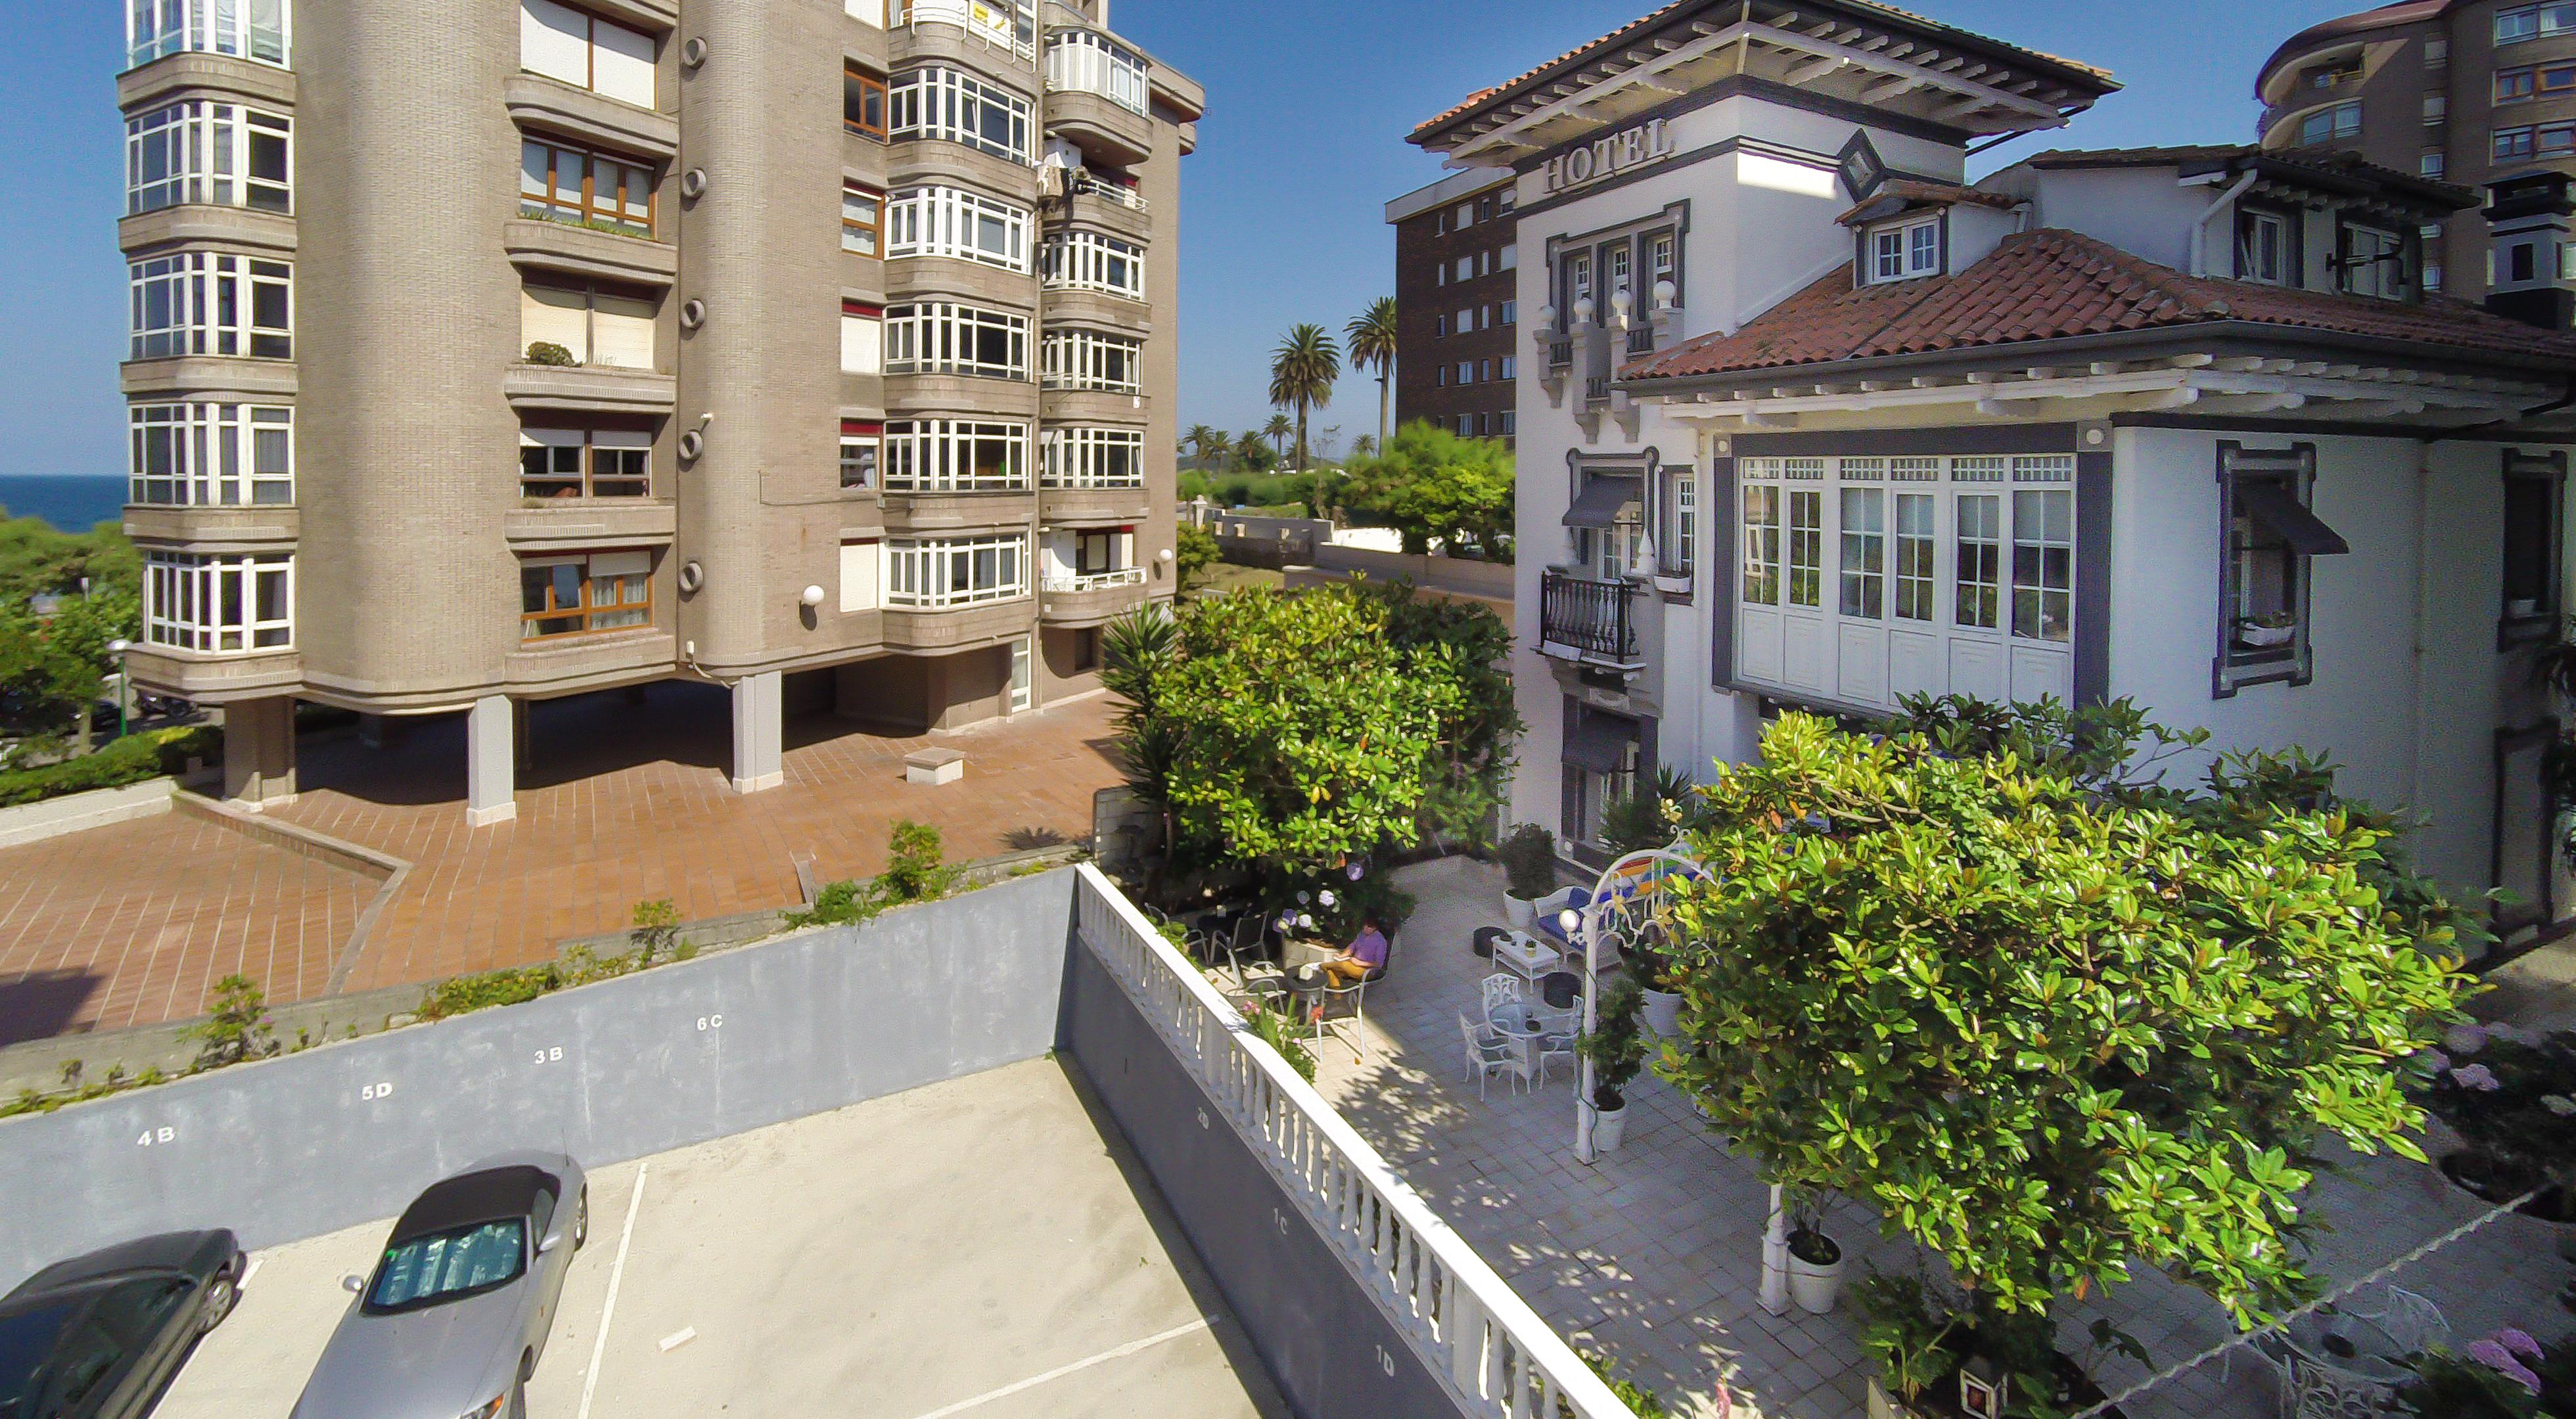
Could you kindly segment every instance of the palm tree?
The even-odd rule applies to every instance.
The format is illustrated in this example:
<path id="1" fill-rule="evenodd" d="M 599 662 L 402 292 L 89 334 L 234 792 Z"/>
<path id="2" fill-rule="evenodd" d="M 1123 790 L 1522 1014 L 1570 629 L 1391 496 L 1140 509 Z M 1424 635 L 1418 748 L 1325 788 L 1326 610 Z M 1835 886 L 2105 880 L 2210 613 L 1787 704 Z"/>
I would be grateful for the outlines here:
<path id="1" fill-rule="evenodd" d="M 1365 372 L 1374 367 L 1381 394 L 1380 421 L 1375 443 L 1381 446 L 1388 434 L 1391 367 L 1398 353 L 1397 303 L 1394 297 L 1382 297 L 1373 301 L 1362 314 L 1350 320 L 1345 328 L 1350 362 L 1353 368 Z"/>
<path id="2" fill-rule="evenodd" d="M 1352 456 L 1354 460 L 1365 459 L 1375 454 L 1378 445 L 1375 437 L 1367 434 L 1363 434 L 1354 438 L 1352 446 Z"/>
<path id="3" fill-rule="evenodd" d="M 1341 373 L 1340 348 L 1322 327 L 1307 322 L 1293 326 L 1274 354 L 1269 395 L 1273 405 L 1294 409 L 1296 421 L 1295 469 L 1302 470 L 1308 465 L 1307 421 L 1310 410 L 1328 406 L 1335 382 Z"/>
<path id="4" fill-rule="evenodd" d="M 1264 435 L 1257 431 L 1246 431 L 1235 445 L 1233 452 L 1247 470 L 1258 469 L 1264 459 L 1274 456 L 1273 450 L 1264 441 Z"/>
<path id="5" fill-rule="evenodd" d="M 1276 454 L 1284 461 L 1286 454 L 1285 440 L 1293 431 L 1293 426 L 1284 414 L 1273 414 L 1260 431 L 1261 436 L 1271 440 Z"/>
<path id="6" fill-rule="evenodd" d="M 1229 441 L 1226 434 L 1202 423 L 1192 425 L 1183 437 L 1183 444 L 1189 448 L 1199 471 L 1205 472 L 1211 459 L 1226 449 Z"/>

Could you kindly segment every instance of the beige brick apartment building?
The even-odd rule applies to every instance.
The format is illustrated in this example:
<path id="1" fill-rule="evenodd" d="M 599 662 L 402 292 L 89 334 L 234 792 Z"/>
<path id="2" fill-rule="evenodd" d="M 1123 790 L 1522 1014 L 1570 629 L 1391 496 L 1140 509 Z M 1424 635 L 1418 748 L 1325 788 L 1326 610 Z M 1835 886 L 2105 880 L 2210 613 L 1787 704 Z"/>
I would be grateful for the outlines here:
<path id="1" fill-rule="evenodd" d="M 730 687 L 736 790 L 779 783 L 784 713 L 819 709 L 947 730 L 1095 689 L 1100 624 L 1173 590 L 1175 198 L 1204 94 L 1112 32 L 1102 0 L 469 0 L 428 10 L 387 0 L 131 0 L 119 99 L 128 124 L 131 345 L 122 373 L 135 458 L 126 526 L 146 556 L 145 633 L 130 662 L 137 683 L 227 709 L 227 794 L 254 804 L 294 792 L 292 706 L 303 698 L 386 716 L 468 713 L 468 816 L 478 825 L 510 817 L 517 733 L 527 702 L 684 676 Z"/>

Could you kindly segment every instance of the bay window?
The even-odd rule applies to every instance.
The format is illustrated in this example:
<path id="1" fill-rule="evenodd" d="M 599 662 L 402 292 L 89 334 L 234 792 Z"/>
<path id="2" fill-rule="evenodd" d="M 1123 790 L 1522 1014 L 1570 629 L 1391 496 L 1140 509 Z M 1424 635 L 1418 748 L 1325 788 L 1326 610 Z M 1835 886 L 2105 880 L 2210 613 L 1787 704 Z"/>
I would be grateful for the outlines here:
<path id="1" fill-rule="evenodd" d="M 286 67 L 290 63 L 291 11 L 289 0 L 127 0 L 127 64 L 129 69 L 178 52 L 202 52 L 229 55 Z"/>
<path id="2" fill-rule="evenodd" d="M 2304 685 L 2313 671 L 2309 641 L 2310 568 L 2313 557 L 2348 553 L 2348 544 L 2310 510 L 2316 463 L 2314 445 L 2301 444 L 2280 450 L 2249 449 L 2230 441 L 2218 445 L 2221 546 L 2219 625 L 2220 650 L 2213 667 L 2213 697 L 2224 698 L 2249 685 L 2275 680 Z"/>
<path id="3" fill-rule="evenodd" d="M 521 558 L 522 640 L 529 643 L 648 626 L 652 620 L 651 552 L 638 550 Z"/>
<path id="4" fill-rule="evenodd" d="M 1961 494 L 1956 499 L 1956 548 L 1954 624 L 1967 629 L 1993 630 L 1999 627 L 2002 554 L 2000 494 Z"/>
<path id="5" fill-rule="evenodd" d="M 554 0 L 521 0 L 521 69 L 648 110 L 657 107 L 655 72 L 656 41 L 650 35 Z"/>
<path id="6" fill-rule="evenodd" d="M 928 139 L 957 142 L 1011 162 L 1028 163 L 1034 161 L 1032 104 L 1021 95 L 958 70 L 939 66 L 922 66 L 896 75 L 886 89 L 887 114 L 876 129 L 881 136 L 889 130 L 895 140 Z"/>
<path id="7" fill-rule="evenodd" d="M 658 300 L 652 292 L 605 282 L 553 285 L 531 281 L 523 286 L 521 350 L 541 343 L 561 346 L 575 364 L 650 371 L 656 368 L 656 315 Z"/>
<path id="8" fill-rule="evenodd" d="M 1042 251 L 1042 272 L 1048 289 L 1084 289 L 1141 300 L 1145 298 L 1142 249 L 1128 242 L 1089 231 L 1077 230 L 1049 236 Z"/>
<path id="9" fill-rule="evenodd" d="M 2065 642 L 2071 641 L 2073 536 L 2071 491 L 2016 490 L 2013 495 L 2013 635 L 2020 639 Z"/>
<path id="10" fill-rule="evenodd" d="M 290 264 L 221 253 L 187 252 L 130 262 L 130 360 L 214 354 L 275 359 L 292 359 L 291 297 L 292 271 Z"/>
<path id="11" fill-rule="evenodd" d="M 291 119 L 236 104 L 187 99 L 131 118 L 126 121 L 127 216 L 184 204 L 235 206 L 283 214 L 291 211 Z"/>
<path id="12" fill-rule="evenodd" d="M 523 217 L 594 227 L 629 235 L 650 237 L 653 233 L 655 180 L 651 166 L 615 156 L 533 139 L 523 140 L 520 213 Z"/>
<path id="13" fill-rule="evenodd" d="M 1899 620 L 1926 622 L 1933 621 L 1934 587 L 1937 566 L 1936 495 L 1925 493 L 1899 493 L 1894 496 L 1896 542 L 1894 616 Z"/>
<path id="14" fill-rule="evenodd" d="M 1011 599 L 1028 594 L 1027 543 L 1025 533 L 966 539 L 889 539 L 886 544 L 886 605 L 896 607 L 936 609 Z"/>
<path id="15" fill-rule="evenodd" d="M 291 554 L 201 555 L 156 551 L 144 553 L 142 612 L 145 643 L 158 647 L 204 653 L 235 653 L 292 648 L 293 559 Z"/>
<path id="16" fill-rule="evenodd" d="M 1137 430 L 1084 427 L 1054 427 L 1043 431 L 1041 481 L 1046 488 L 1138 488 L 1143 486 L 1143 435 Z"/>
<path id="17" fill-rule="evenodd" d="M 526 498 L 642 498 L 651 494 L 651 434 L 642 428 L 523 428 L 521 435 L 521 495 Z"/>
<path id="18" fill-rule="evenodd" d="M 1885 499 L 1882 489 L 1845 487 L 1840 490 L 1840 614 L 1848 618 L 1879 620 L 1882 614 L 1885 572 Z"/>
<path id="19" fill-rule="evenodd" d="M 895 190 L 886 209 L 886 248 L 888 257 L 940 256 L 979 262 L 1024 274 L 1030 270 L 1029 232 L 1032 214 L 1026 209 L 957 188 L 929 186 Z"/>
<path id="20" fill-rule="evenodd" d="M 1048 389 L 1135 393 L 1141 390 L 1140 368 L 1141 340 L 1076 329 L 1046 334 L 1042 347 L 1042 386 Z"/>
<path id="21" fill-rule="evenodd" d="M 1028 322 L 1025 316 L 942 302 L 890 306 L 885 313 L 885 369 L 888 374 L 947 373 L 1024 381 L 1029 375 Z"/>
<path id="22" fill-rule="evenodd" d="M 881 256 L 884 193 L 855 184 L 845 184 L 842 207 L 842 250 L 870 258 Z"/>
<path id="23" fill-rule="evenodd" d="M 179 403 L 130 406 L 130 503 L 142 505 L 186 506 L 292 505 L 293 410 L 285 407 Z"/>
<path id="24" fill-rule="evenodd" d="M 1046 76 L 1049 89 L 1084 91 L 1101 95 L 1140 115 L 1147 114 L 1148 65 L 1140 55 L 1094 31 L 1062 28 L 1049 34 L 1046 52 Z"/>
<path id="25" fill-rule="evenodd" d="M 941 419 L 893 420 L 884 425 L 884 483 L 889 492 L 1026 491 L 1030 486 L 1027 458 L 1028 426 L 1019 422 Z"/>
<path id="26" fill-rule="evenodd" d="M 1777 486 L 1749 483 L 1743 487 L 1744 529 L 1741 595 L 1748 604 L 1778 606 L 1781 597 L 1782 529 L 1781 490 Z"/>
<path id="27" fill-rule="evenodd" d="M 1814 608 L 1821 606 L 1822 550 L 1822 493 L 1814 490 L 1794 489 L 1788 493 L 1789 512 L 1787 574 L 1787 601 L 1790 606 Z"/>

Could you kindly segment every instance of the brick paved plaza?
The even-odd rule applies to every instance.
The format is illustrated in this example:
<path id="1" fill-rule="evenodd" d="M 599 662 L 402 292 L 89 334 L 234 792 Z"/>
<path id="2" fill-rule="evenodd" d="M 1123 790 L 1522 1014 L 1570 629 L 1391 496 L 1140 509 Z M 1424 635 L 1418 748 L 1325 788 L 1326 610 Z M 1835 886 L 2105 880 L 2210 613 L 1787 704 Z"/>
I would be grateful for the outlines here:
<path id="1" fill-rule="evenodd" d="M 1464 1067 L 1458 1016 L 1480 1013 L 1480 983 L 1491 967 L 1468 949 L 1475 927 L 1503 924 L 1501 870 L 1455 858 L 1406 869 L 1398 879 L 1420 902 L 1401 930 L 1390 975 L 1365 997 L 1372 1046 L 1364 1064 L 1337 1038 L 1319 1043 L 1319 1086 L 1409 1183 L 1577 1347 L 1610 1357 L 1616 1372 L 1658 1391 L 1677 1415 L 1714 1416 L 1718 1381 L 1732 1385 L 1738 1415 L 1856 1419 L 1869 1372 L 1849 1305 L 1827 1316 L 1769 1316 L 1756 1303 L 1767 1191 L 1750 1163 L 1732 1156 L 1675 1091 L 1647 1077 L 1632 1088 L 1625 1146 L 1589 1167 L 1572 1158 L 1574 1075 L 1555 1066 L 1548 1087 L 1525 1095 L 1498 1077 L 1483 1101 Z M 2555 1334 L 2562 1314 L 2555 1296 L 2572 1269 L 2556 1250 L 2562 1228 L 2509 1216 L 2402 1272 L 2395 1281 L 2437 1301 L 2463 1344 L 2505 1324 Z M 2349 1159 L 2319 1184 L 2315 1195 L 2332 1231 L 2318 1238 L 2311 1274 L 2332 1284 L 2355 1279 L 2486 1210 L 2427 1167 L 2389 1158 Z M 2231 1334 L 2220 1308 L 2200 1294 L 2150 1274 L 2064 1312 L 2063 1348 L 2081 1354 L 2092 1316 L 2106 1315 L 2145 1344 L 2160 1369 Z M 2280 1407 L 2271 1371 L 2240 1352 L 2222 1375 L 2217 1361 L 2122 1406 L 2129 1419 L 2273 1419 Z M 1847 1282 L 1869 1269 L 1912 1270 L 1914 1248 L 1880 1238 L 1874 1214 L 1847 1202 L 1828 1215 L 1828 1231 L 1846 1247 Z M 2148 1373 L 2115 1356 L 2096 1371 L 2114 1392 Z"/>
<path id="2" fill-rule="evenodd" d="M 810 852 L 819 881 L 867 875 L 881 868 L 890 824 L 907 816 L 940 828 L 951 862 L 1088 836 L 1093 792 L 1116 782 L 1107 699 L 1097 697 L 940 738 L 888 736 L 824 714 L 789 721 L 784 787 L 745 798 L 727 787 L 728 720 L 723 690 L 666 681 L 635 705 L 617 692 L 533 705 L 530 764 L 520 772 L 517 821 L 475 830 L 465 825 L 463 724 L 456 717 L 411 723 L 377 749 L 348 731 L 309 737 L 301 750 L 299 798 L 270 815 L 414 863 L 355 961 L 337 958 L 375 884 L 196 819 L 173 814 L 0 851 L 0 1042 L 200 1015 L 211 981 L 236 968 L 259 979 L 274 1003 L 310 997 L 344 966 L 344 989 L 360 990 L 545 959 L 562 939 L 623 929 L 635 902 L 668 896 L 687 920 L 795 904 L 801 897 L 793 857 Z M 938 789 L 905 783 L 902 756 L 932 742 L 968 754 L 967 779 Z"/>

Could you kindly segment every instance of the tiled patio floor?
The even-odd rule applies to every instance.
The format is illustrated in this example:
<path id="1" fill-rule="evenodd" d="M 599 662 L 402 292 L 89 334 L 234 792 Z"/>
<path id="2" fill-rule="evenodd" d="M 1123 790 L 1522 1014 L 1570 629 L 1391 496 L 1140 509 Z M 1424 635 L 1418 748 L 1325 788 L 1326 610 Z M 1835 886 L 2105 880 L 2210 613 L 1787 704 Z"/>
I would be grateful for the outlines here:
<path id="1" fill-rule="evenodd" d="M 1486 964 L 1467 948 L 1474 927 L 1502 924 L 1500 870 L 1456 858 L 1407 869 L 1398 879 L 1420 904 L 1403 928 L 1392 974 L 1366 998 L 1372 1045 L 1365 1064 L 1335 1039 L 1321 1043 L 1321 1088 L 1414 1187 L 1578 1347 L 1608 1356 L 1615 1372 L 1659 1391 L 1676 1413 L 1712 1415 L 1719 1380 L 1731 1383 L 1739 1414 L 1849 1419 L 1862 1413 L 1867 1370 L 1851 1314 L 1768 1316 L 1756 1303 L 1766 1190 L 1749 1164 L 1732 1156 L 1670 1088 L 1645 1080 L 1632 1092 L 1625 1146 L 1589 1168 L 1572 1159 L 1573 1079 L 1560 1069 L 1545 1090 L 1523 1096 L 1498 1079 L 1484 1101 L 1464 1071 L 1457 1016 L 1476 1013 Z M 2438 1301 L 2463 1343 L 2507 1323 L 2552 1336 L 2567 1327 L 2554 1295 L 2571 1271 L 2557 1251 L 2561 1229 L 2511 1216 L 2405 1270 L 2395 1280 Z M 2316 1188 L 2331 1233 L 2320 1238 L 2312 1274 L 2338 1282 L 2359 1277 L 2485 1210 L 2422 1165 L 2360 1158 Z M 2091 1317 L 2103 1314 L 2146 1344 L 2158 1368 L 2187 1357 L 2230 1333 L 2221 1311 L 2201 1294 L 2149 1275 L 2066 1311 L 2067 1349 L 2080 1353 Z M 2216 1361 L 2122 1406 L 2131 1419 L 2273 1419 L 2279 1405 L 2269 1372 L 2240 1354 L 2222 1385 Z M 1828 1228 L 1846 1246 L 1847 1276 L 1914 1267 L 1914 1247 L 1882 1238 L 1869 1211 L 1844 1203 Z M 2115 1393 L 2146 1372 L 2114 1356 L 2096 1371 Z"/>

